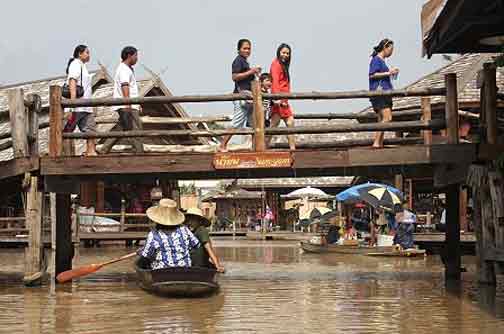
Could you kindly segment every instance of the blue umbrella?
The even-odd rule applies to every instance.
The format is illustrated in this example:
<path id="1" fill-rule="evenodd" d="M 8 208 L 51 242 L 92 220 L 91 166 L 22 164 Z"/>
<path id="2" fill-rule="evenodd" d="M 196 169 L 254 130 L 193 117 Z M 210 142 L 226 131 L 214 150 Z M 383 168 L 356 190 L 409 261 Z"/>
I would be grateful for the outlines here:
<path id="1" fill-rule="evenodd" d="M 402 198 L 403 196 L 402 192 L 395 188 L 391 186 L 377 183 L 372 183 L 368 182 L 363 184 L 357 185 L 347 189 L 341 192 L 336 195 L 336 200 L 342 202 L 357 202 L 362 200 L 361 194 L 358 191 L 367 188 L 371 186 L 381 187 L 385 187 L 386 189 Z"/>

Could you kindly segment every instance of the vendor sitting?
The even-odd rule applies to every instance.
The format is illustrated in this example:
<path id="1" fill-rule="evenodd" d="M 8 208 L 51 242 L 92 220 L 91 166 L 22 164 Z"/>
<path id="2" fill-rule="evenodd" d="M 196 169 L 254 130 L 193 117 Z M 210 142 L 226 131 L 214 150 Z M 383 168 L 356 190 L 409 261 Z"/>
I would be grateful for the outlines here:
<path id="1" fill-rule="evenodd" d="M 399 224 L 396 233 L 394 237 L 394 244 L 400 245 L 402 249 L 407 249 L 414 248 L 414 238 L 413 234 L 414 230 L 414 225 L 412 225 L 416 223 L 416 215 L 412 212 L 404 208 L 404 210 L 396 215 L 396 219 Z"/>
<path id="2" fill-rule="evenodd" d="M 196 248 L 191 251 L 191 259 L 193 266 L 211 268 L 215 268 L 220 272 L 224 272 L 225 270 L 221 264 L 212 246 L 209 234 L 207 227 L 210 226 L 210 221 L 204 216 L 202 211 L 198 208 L 189 208 L 185 214 L 186 219 L 185 223 L 198 239 L 202 246 L 203 247 Z"/>
<path id="3" fill-rule="evenodd" d="M 334 244 L 338 243 L 340 236 L 340 226 L 333 225 L 331 224 L 325 237 L 327 242 L 327 244 Z"/>
<path id="4" fill-rule="evenodd" d="M 170 199 L 161 199 L 158 206 L 154 206 L 149 208 L 146 213 L 149 219 L 157 224 L 148 234 L 145 246 L 138 251 L 140 258 L 138 261 L 139 266 L 143 268 L 160 269 L 171 267 L 191 267 L 192 264 L 190 254 L 191 250 L 199 247 L 200 243 L 191 231 L 183 223 L 185 219 L 184 214 L 177 209 L 177 203 Z"/>

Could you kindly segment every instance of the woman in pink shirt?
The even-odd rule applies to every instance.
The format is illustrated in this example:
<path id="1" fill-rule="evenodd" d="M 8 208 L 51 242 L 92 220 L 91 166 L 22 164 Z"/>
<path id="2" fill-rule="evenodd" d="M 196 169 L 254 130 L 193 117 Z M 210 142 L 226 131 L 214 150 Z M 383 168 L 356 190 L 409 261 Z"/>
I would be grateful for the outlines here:
<path id="1" fill-rule="evenodd" d="M 278 48 L 276 57 L 273 61 L 270 68 L 270 72 L 272 79 L 272 84 L 271 93 L 290 93 L 290 75 L 289 70 L 291 59 L 291 47 L 287 44 L 283 43 Z M 275 100 L 271 112 L 271 127 L 277 127 L 280 123 L 282 119 L 288 127 L 294 127 L 294 117 L 292 109 L 287 99 L 276 101 Z M 289 146 L 290 150 L 295 150 L 295 139 L 294 135 L 289 135 L 288 138 Z"/>

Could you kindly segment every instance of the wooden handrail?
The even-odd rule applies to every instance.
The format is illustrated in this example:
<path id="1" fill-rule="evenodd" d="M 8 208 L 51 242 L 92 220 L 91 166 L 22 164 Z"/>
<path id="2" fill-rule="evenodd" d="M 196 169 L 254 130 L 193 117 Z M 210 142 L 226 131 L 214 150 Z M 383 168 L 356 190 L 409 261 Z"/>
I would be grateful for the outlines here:
<path id="1" fill-rule="evenodd" d="M 66 99 L 61 101 L 61 107 L 85 107 L 108 106 L 118 106 L 128 104 L 159 104 L 182 103 L 218 102 L 235 101 L 252 101 L 253 97 L 249 94 L 223 94 L 219 95 L 201 95 L 167 96 L 142 97 L 130 98 L 110 98 L 80 99 L 72 100 Z M 349 99 L 361 99 L 375 97 L 398 97 L 421 96 L 442 96 L 446 94 L 446 88 L 426 88 L 424 89 L 408 89 L 385 91 L 368 91 L 326 92 L 289 93 L 273 94 L 262 94 L 262 99 L 275 100 L 287 99 L 292 100 L 326 100 Z"/>
<path id="2" fill-rule="evenodd" d="M 392 131 L 407 131 L 430 130 L 437 130 L 445 128 L 445 120 L 437 119 L 439 120 L 378 123 L 353 124 L 343 125 L 334 125 L 312 126 L 285 128 L 268 128 L 264 131 L 266 135 L 305 134 L 323 134 L 353 132 Z M 163 137 L 168 136 L 214 137 L 224 136 L 230 134 L 237 135 L 253 135 L 255 130 L 247 129 L 227 129 L 223 130 L 148 130 L 126 131 L 112 131 L 104 133 L 62 133 L 63 138 L 68 139 L 107 138 Z"/>

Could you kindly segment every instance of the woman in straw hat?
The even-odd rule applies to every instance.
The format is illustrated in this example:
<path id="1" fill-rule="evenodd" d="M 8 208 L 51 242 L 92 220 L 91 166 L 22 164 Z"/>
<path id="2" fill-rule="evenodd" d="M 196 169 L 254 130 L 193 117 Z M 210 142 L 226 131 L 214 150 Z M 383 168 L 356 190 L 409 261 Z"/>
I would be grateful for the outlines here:
<path id="1" fill-rule="evenodd" d="M 190 254 L 191 249 L 199 247 L 200 243 L 191 231 L 183 224 L 185 217 L 183 213 L 178 210 L 176 202 L 170 199 L 161 199 L 158 205 L 149 208 L 146 213 L 149 219 L 155 222 L 156 226 L 148 234 L 145 246 L 139 250 L 140 260 L 139 264 L 143 267 L 149 266 L 153 269 L 161 269 L 169 267 L 190 267 L 192 264 Z"/>
<path id="2" fill-rule="evenodd" d="M 185 214 L 186 219 L 185 223 L 198 239 L 203 247 L 196 248 L 191 251 L 191 259 L 193 266 L 215 268 L 220 272 L 224 272 L 225 270 L 221 264 L 212 246 L 209 234 L 207 227 L 210 227 L 210 222 L 203 214 L 202 210 L 198 208 L 189 208 Z"/>

